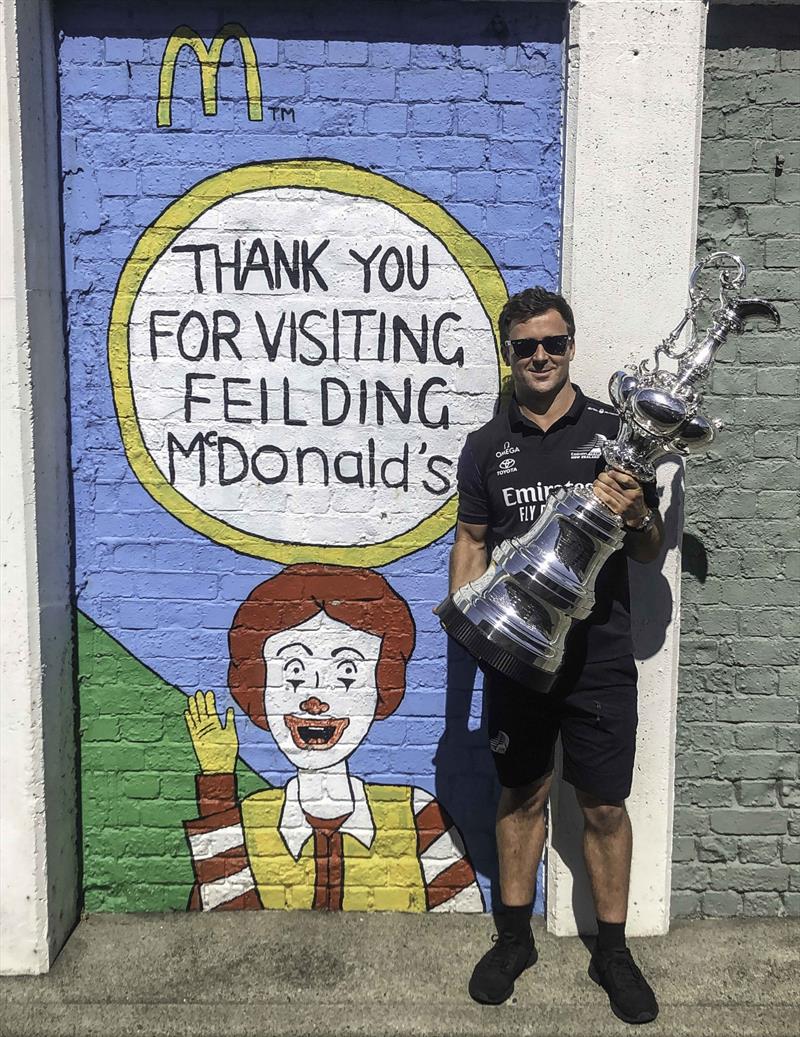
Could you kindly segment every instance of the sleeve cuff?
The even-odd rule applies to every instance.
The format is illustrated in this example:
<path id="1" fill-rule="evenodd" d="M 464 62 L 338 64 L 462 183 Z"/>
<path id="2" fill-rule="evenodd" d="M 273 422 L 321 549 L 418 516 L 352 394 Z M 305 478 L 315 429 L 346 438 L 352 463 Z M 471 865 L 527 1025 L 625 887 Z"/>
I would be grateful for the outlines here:
<path id="1" fill-rule="evenodd" d="M 488 515 L 479 515 L 471 514 L 459 511 L 457 516 L 458 520 L 469 524 L 484 525 L 488 525 Z"/>
<path id="2" fill-rule="evenodd" d="M 201 816 L 205 816 L 225 810 L 236 805 L 237 790 L 236 785 L 236 778 L 234 773 L 224 774 L 201 774 L 196 775 L 196 792 L 198 805 Z"/>

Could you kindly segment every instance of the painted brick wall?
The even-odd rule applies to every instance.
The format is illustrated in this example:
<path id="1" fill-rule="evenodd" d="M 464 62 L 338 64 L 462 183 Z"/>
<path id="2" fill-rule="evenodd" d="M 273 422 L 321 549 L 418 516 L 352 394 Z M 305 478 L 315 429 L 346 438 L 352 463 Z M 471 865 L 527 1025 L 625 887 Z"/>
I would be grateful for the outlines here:
<path id="1" fill-rule="evenodd" d="M 342 810 L 359 830 L 345 833 L 345 908 L 474 910 L 490 903 L 494 866 L 492 823 L 495 790 L 473 664 L 447 644 L 430 609 L 445 594 L 454 484 L 431 473 L 452 473 L 459 440 L 490 413 L 501 376 L 491 322 L 509 289 L 557 282 L 563 33 L 561 6 L 535 3 L 251 3 L 101 4 L 64 1 L 58 5 L 62 151 L 78 597 L 85 897 L 88 910 L 184 910 L 196 879 L 193 906 L 253 906 L 253 888 L 268 906 L 313 906 L 316 842 L 335 848 L 335 838 L 316 834 L 302 852 L 280 824 L 300 757 L 317 767 L 321 746 L 351 747 L 346 774 L 363 780 L 377 843 L 344 792 Z M 374 351 L 359 367 L 324 369 L 349 383 L 351 431 L 342 439 L 343 420 L 305 427 L 322 383 L 313 338 L 299 336 L 305 360 L 265 359 L 277 335 L 275 289 L 287 308 L 365 307 L 364 269 L 348 255 L 376 242 L 383 252 L 372 270 L 371 306 L 404 317 L 421 336 L 420 297 L 432 317 L 455 309 L 428 372 L 439 378 L 422 408 L 419 382 L 413 381 L 413 420 L 404 417 L 404 383 L 420 368 L 407 335 L 391 368 Z M 300 703 L 263 713 L 272 649 L 256 695 L 229 681 L 229 630 L 238 614 L 239 643 L 256 669 L 263 649 L 244 643 L 278 617 L 276 637 L 307 622 L 313 649 L 350 630 L 364 651 L 367 677 L 330 676 L 350 690 L 346 728 L 323 691 L 305 690 L 300 729 L 281 723 Z M 165 50 L 181 24 L 210 46 L 225 21 L 243 26 L 242 46 L 228 41 L 219 71 L 217 114 L 203 111 L 196 58 L 185 46 L 176 58 L 174 86 L 163 83 Z M 396 460 L 369 503 L 355 475 L 334 501 L 321 454 L 335 448 L 342 472 Z M 395 401 L 369 448 L 377 418 L 357 421 L 360 379 L 371 385 L 378 362 Z M 248 281 L 235 285 L 231 267 L 215 270 L 209 242 L 232 264 L 238 237 L 253 262 Z M 204 439 L 170 456 L 163 453 L 197 413 Z M 310 457 L 303 486 L 280 473 L 299 443 Z M 242 56 L 251 45 L 260 76 L 260 99 L 245 93 Z M 316 274 L 291 257 L 299 239 L 322 248 Z M 403 441 L 412 443 L 414 493 L 401 484 Z M 410 495 L 417 501 L 426 528 L 402 532 Z M 375 667 L 376 633 L 393 645 L 389 668 Z M 227 311 L 213 345 L 201 330 L 215 309 Z M 401 259 L 425 288 L 394 285 Z M 303 686 L 299 668 L 278 675 L 274 688 Z M 194 715 L 183 713 L 197 689 L 214 689 L 217 707 L 193 698 Z M 286 247 L 282 286 L 276 284 L 275 238 Z M 238 749 L 217 718 L 233 707 Z M 220 375 L 250 379 L 222 399 Z M 261 342 L 254 317 L 259 306 L 270 315 Z M 186 338 L 179 350 L 177 324 L 192 310 Z M 267 256 L 249 249 L 258 234 L 268 242 Z M 194 783 L 199 770 L 226 780 Z M 378 269 L 391 244 L 398 246 L 385 270 Z M 329 405 L 344 407 L 331 381 Z M 280 370 L 261 395 L 256 385 Z M 313 604 L 328 594 L 330 613 Z M 229 337 L 236 318 L 247 330 Z"/>
<path id="2" fill-rule="evenodd" d="M 693 461 L 687 484 L 672 913 L 678 916 L 797 915 L 800 911 L 800 788 L 798 780 L 800 661 L 800 556 L 798 434 L 800 295 L 798 260 L 800 245 L 800 54 L 796 7 L 728 8 L 712 4 L 708 21 L 698 243 L 700 252 L 722 249 L 743 255 L 750 268 L 748 291 L 776 302 L 784 324 L 779 331 L 759 332 L 726 346 L 715 371 L 709 409 L 730 425 L 711 454 Z"/>

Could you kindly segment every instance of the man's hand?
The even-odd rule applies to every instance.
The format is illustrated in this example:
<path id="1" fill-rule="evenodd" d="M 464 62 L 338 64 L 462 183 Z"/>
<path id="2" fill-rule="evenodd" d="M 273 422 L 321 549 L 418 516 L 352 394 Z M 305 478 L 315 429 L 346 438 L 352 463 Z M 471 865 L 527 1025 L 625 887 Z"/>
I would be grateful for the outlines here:
<path id="1" fill-rule="evenodd" d="M 224 727 L 217 713 L 213 691 L 204 692 L 198 691 L 195 695 L 188 698 L 188 707 L 184 714 L 187 726 L 202 773 L 207 774 L 230 774 L 234 772 L 238 751 L 238 739 L 234 719 L 234 712 L 233 708 L 227 708 Z"/>
<path id="2" fill-rule="evenodd" d="M 649 510 L 645 502 L 641 485 L 633 477 L 615 469 L 610 469 L 600 473 L 593 485 L 594 494 L 611 510 L 622 518 L 626 526 L 633 528 L 643 521 Z"/>

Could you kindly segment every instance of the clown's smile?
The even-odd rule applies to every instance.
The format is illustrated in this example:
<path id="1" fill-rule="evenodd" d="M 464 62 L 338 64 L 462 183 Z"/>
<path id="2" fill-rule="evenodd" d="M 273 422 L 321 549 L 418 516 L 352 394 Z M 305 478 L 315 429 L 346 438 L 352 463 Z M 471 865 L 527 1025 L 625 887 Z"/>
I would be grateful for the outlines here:
<path id="1" fill-rule="evenodd" d="M 321 718 L 299 717 L 289 714 L 284 716 L 284 721 L 296 746 L 300 749 L 307 750 L 324 750 L 333 747 L 339 740 L 350 722 L 349 718 L 319 717 Z"/>

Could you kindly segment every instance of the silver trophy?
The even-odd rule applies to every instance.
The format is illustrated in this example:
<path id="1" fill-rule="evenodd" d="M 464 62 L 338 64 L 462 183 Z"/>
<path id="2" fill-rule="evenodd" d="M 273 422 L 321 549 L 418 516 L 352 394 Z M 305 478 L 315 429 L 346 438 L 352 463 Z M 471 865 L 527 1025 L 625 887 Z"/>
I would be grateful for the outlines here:
<path id="1" fill-rule="evenodd" d="M 497 545 L 486 573 L 446 598 L 437 611 L 443 629 L 478 659 L 536 691 L 549 692 L 561 664 L 565 639 L 573 621 L 588 617 L 594 604 L 594 583 L 599 570 L 612 553 L 622 548 L 625 531 L 622 521 L 588 489 L 561 489 L 551 494 L 539 519 L 528 532 Z M 655 478 L 654 462 L 665 455 L 698 452 L 713 442 L 716 426 L 701 413 L 703 393 L 717 353 L 731 332 L 742 333 L 749 318 L 768 317 L 776 326 L 781 322 L 776 307 L 762 299 L 738 297 L 747 277 L 743 259 L 724 251 L 708 255 L 694 269 L 689 280 L 689 300 L 683 319 L 656 349 L 652 365 L 646 360 L 630 371 L 617 371 L 609 382 L 609 395 L 621 418 L 617 439 L 602 446 L 605 463 L 645 482 Z M 698 285 L 699 275 L 708 265 L 721 263 L 719 301 L 705 335 L 700 342 L 695 318 L 707 297 Z M 677 361 L 677 372 L 660 368 L 661 357 Z M 691 327 L 687 343 L 681 347 L 679 340 L 687 324 Z"/>

